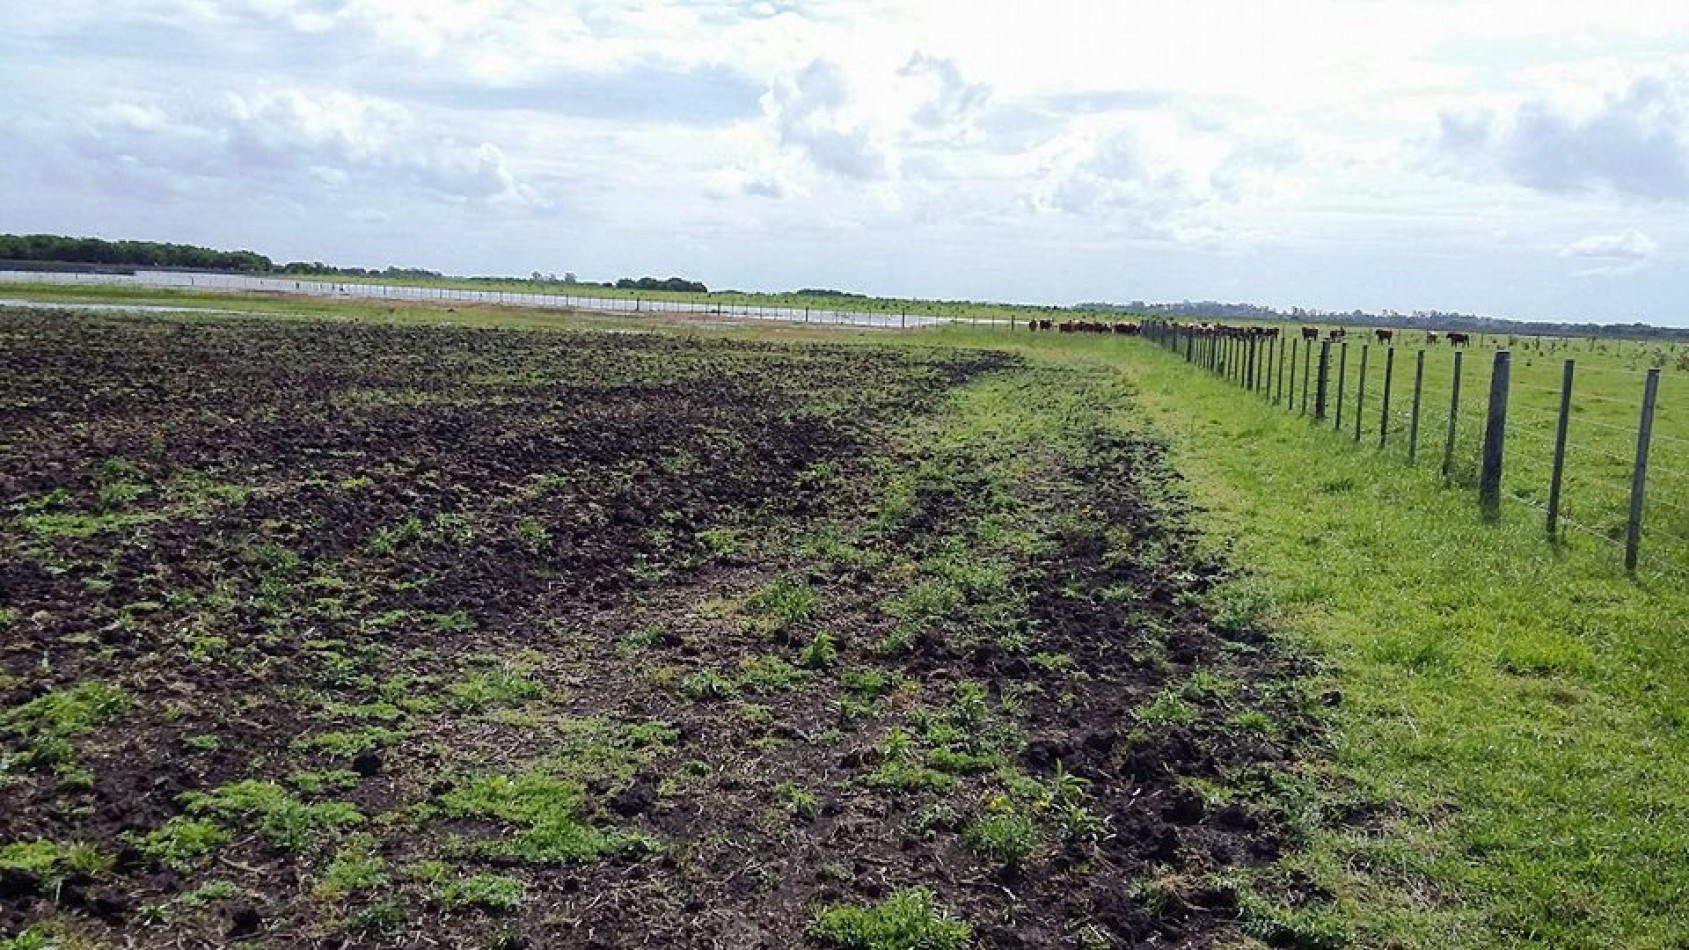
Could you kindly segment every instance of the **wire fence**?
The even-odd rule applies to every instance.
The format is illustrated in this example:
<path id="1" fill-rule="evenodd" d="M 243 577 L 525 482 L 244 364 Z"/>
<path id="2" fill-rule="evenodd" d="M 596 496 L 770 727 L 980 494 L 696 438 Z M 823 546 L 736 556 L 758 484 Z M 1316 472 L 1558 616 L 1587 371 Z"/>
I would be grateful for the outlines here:
<path id="1" fill-rule="evenodd" d="M 128 273 L 0 270 L 0 284 L 48 284 L 284 294 L 398 303 L 455 303 L 751 320 L 878 328 L 911 328 L 948 323 L 1014 324 L 1012 312 L 1007 320 L 926 313 L 918 302 L 881 301 L 878 309 L 784 305 L 772 303 L 597 293 L 589 287 L 561 294 L 511 290 L 325 280 L 312 278 L 262 277 L 238 274 L 145 270 Z"/>
<path id="2" fill-rule="evenodd" d="M 1515 350 L 1498 338 L 1488 347 L 1453 347 L 1445 343 L 1411 346 L 1323 331 L 1284 333 L 1278 328 L 1194 326 L 1151 321 L 1142 335 L 1190 362 L 1344 438 L 1431 473 L 1449 485 L 1476 491 L 1480 516 L 1494 520 L 1508 511 L 1542 520 L 1547 538 L 1562 545 L 1575 536 L 1614 549 L 1632 575 L 1689 576 L 1689 415 L 1674 408 L 1689 397 L 1689 361 L 1668 349 L 1639 344 L 1600 346 L 1582 340 L 1530 341 Z"/>

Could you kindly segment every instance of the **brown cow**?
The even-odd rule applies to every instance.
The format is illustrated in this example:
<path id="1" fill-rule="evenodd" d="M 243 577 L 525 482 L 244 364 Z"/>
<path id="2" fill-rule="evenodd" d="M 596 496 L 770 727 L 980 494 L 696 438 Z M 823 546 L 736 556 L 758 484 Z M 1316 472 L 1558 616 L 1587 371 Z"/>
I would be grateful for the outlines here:
<path id="1" fill-rule="evenodd" d="M 1321 331 L 1316 327 L 1301 327 L 1301 333 L 1303 340 L 1316 340 L 1319 336 Z"/>
<path id="2" fill-rule="evenodd" d="M 1393 342 L 1393 329 L 1387 329 L 1379 328 L 1374 330 L 1375 337 L 1380 344 Z"/>
<path id="3" fill-rule="evenodd" d="M 1426 345 L 1436 346 L 1438 342 L 1438 334 L 1433 331 L 1428 331 L 1426 334 Z"/>
<path id="4" fill-rule="evenodd" d="M 1330 330 L 1328 336 L 1328 340 L 1336 341 L 1346 337 L 1346 328 L 1338 327 Z"/>
<path id="5" fill-rule="evenodd" d="M 1451 346 L 1461 346 L 1470 344 L 1470 334 L 1463 332 L 1459 332 L 1451 331 L 1446 333 L 1446 337 Z"/>

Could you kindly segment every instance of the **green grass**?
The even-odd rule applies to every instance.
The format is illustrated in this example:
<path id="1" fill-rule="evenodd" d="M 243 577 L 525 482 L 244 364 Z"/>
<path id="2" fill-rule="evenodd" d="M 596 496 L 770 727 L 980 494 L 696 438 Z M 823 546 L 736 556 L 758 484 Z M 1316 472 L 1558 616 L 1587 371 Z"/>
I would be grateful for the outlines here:
<path id="1" fill-rule="evenodd" d="M 474 852 L 507 857 L 538 864 L 587 862 L 611 854 L 635 852 L 645 847 L 641 838 L 593 827 L 582 820 L 585 792 L 578 784 L 537 772 L 513 776 L 495 775 L 473 779 L 443 795 L 439 803 L 449 816 L 495 818 L 518 828 L 512 837 L 478 841 L 470 847 Z"/>
<path id="2" fill-rule="evenodd" d="M 880 904 L 868 908 L 846 905 L 829 907 L 817 910 L 809 932 L 818 939 L 845 950 L 960 950 L 970 945 L 973 929 L 938 905 L 933 894 L 925 888 L 910 888 L 895 892 Z"/>
<path id="3" fill-rule="evenodd" d="M 240 823 L 249 827 L 274 847 L 284 851 L 301 851 L 327 835 L 363 824 L 366 817 L 353 805 L 343 802 L 304 803 L 278 784 L 265 781 L 247 780 L 219 788 L 209 793 L 186 793 L 181 797 L 190 815 Z M 206 836 L 198 833 L 199 840 L 203 842 Z"/>
<path id="4" fill-rule="evenodd" d="M 0 737 L 7 737 L 7 746 L 13 745 L 8 735 L 17 737 L 20 748 L 15 755 L 0 755 L 0 775 L 13 763 L 28 769 L 71 768 L 74 756 L 71 740 L 112 721 L 124 713 L 131 704 L 131 698 L 121 689 L 96 680 L 66 688 L 50 691 L 26 703 L 0 713 Z"/>
<path id="5" fill-rule="evenodd" d="M 477 908 L 499 913 L 509 913 L 520 909 L 526 898 L 526 888 L 523 882 L 517 879 L 500 875 L 482 874 L 463 879 L 446 882 L 437 889 L 436 896 L 441 905 L 448 909 Z"/>
<path id="6" fill-rule="evenodd" d="M 1137 404 L 1117 424 L 1164 432 L 1215 541 L 1225 540 L 1251 578 L 1220 595 L 1252 601 L 1248 612 L 1318 651 L 1342 700 L 1332 715 L 1331 763 L 1311 769 L 1320 794 L 1315 806 L 1331 818 L 1357 804 L 1375 817 L 1351 829 L 1335 819 L 1315 826 L 1312 848 L 1287 862 L 1335 895 L 1327 911 L 1363 946 L 1678 946 L 1689 934 L 1689 664 L 1682 659 L 1689 599 L 1674 583 L 1627 581 L 1604 547 L 1551 547 L 1534 514 L 1509 508 L 1498 526 L 1481 524 L 1469 489 L 1441 487 L 1437 479 L 1268 406 L 1148 345 L 1128 343 L 1105 352 L 1138 389 Z M 1139 713 L 1175 721 L 1184 698 L 1168 694 Z M 1324 492 L 1343 485 L 1340 501 Z"/>

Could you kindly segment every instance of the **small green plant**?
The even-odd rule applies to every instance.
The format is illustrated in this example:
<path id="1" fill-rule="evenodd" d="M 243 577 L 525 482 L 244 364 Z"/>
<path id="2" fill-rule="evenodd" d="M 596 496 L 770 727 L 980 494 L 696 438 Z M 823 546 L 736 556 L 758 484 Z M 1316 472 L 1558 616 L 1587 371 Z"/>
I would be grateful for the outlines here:
<path id="1" fill-rule="evenodd" d="M 436 893 L 439 904 L 449 910 L 478 908 L 501 913 L 513 912 L 521 907 L 525 899 L 525 886 L 521 880 L 501 875 L 481 874 L 467 878 L 444 883 Z"/>
<path id="2" fill-rule="evenodd" d="M 724 698 L 738 695 L 740 688 L 736 681 L 713 670 L 702 670 L 688 675 L 682 679 L 682 691 L 689 697 L 695 700 L 706 700 Z"/>
<path id="3" fill-rule="evenodd" d="M 373 937 L 389 936 L 403 929 L 406 917 L 403 903 L 395 899 L 389 898 L 377 901 L 354 912 L 347 920 L 347 929 L 353 933 Z"/>
<path id="4" fill-rule="evenodd" d="M 189 870 L 230 840 L 230 834 L 214 821 L 175 816 L 157 829 L 142 836 L 138 843 L 142 853 L 181 873 Z"/>
<path id="5" fill-rule="evenodd" d="M 514 536 L 531 550 L 538 550 L 550 541 L 550 531 L 543 523 L 532 517 L 524 517 L 516 522 L 513 529 Z"/>
<path id="6" fill-rule="evenodd" d="M 343 802 L 304 803 L 279 785 L 268 781 L 247 780 L 220 788 L 210 793 L 186 793 L 181 797 L 190 815 L 244 820 L 262 837 L 281 850 L 298 851 L 310 844 L 317 835 L 353 827 L 366 821 L 364 815 L 350 804 Z"/>
<path id="7" fill-rule="evenodd" d="M 1036 822 L 1028 816 L 1015 812 L 989 815 L 970 826 L 964 834 L 964 839 L 970 848 L 984 858 L 1007 866 L 1018 867 L 1042 845 L 1042 834 Z"/>
<path id="8" fill-rule="evenodd" d="M 72 874 L 101 875 L 112 868 L 112 858 L 91 845 L 80 843 L 63 844 L 47 840 L 13 842 L 0 847 L 0 868 L 26 871 L 48 881 L 56 881 Z"/>
<path id="9" fill-rule="evenodd" d="M 128 708 L 131 699 L 124 691 L 97 681 L 90 681 L 66 689 L 50 691 L 20 706 L 0 714 L 0 733 L 13 732 L 23 736 L 23 750 L 17 761 L 24 767 L 34 769 L 67 768 L 75 755 L 69 740 L 111 721 Z"/>
<path id="10" fill-rule="evenodd" d="M 545 690 L 540 683 L 510 668 L 502 667 L 490 670 L 477 670 L 448 685 L 446 689 L 455 707 L 470 712 L 481 712 L 491 708 L 515 705 L 541 697 Z"/>
<path id="11" fill-rule="evenodd" d="M 810 674 L 806 670 L 798 668 L 777 655 L 768 654 L 743 658 L 740 664 L 738 682 L 741 686 L 754 692 L 766 694 L 793 689 L 807 680 Z"/>
<path id="12" fill-rule="evenodd" d="M 868 699 L 877 699 L 889 693 L 898 684 L 898 679 L 895 675 L 886 673 L 879 670 L 862 668 L 845 670 L 841 677 L 841 686 L 849 694 Z"/>
<path id="13" fill-rule="evenodd" d="M 779 578 L 764 586 L 747 600 L 746 607 L 763 619 L 769 633 L 778 633 L 809 620 L 818 613 L 821 605 L 820 595 L 805 583 L 785 578 Z"/>
<path id="14" fill-rule="evenodd" d="M 837 641 L 828 633 L 820 633 L 801 650 L 798 657 L 798 665 L 809 670 L 821 670 L 829 668 L 834 664 L 838 655 Z"/>
<path id="15" fill-rule="evenodd" d="M 351 895 L 384 887 L 390 880 L 386 863 L 376 852 L 376 839 L 367 835 L 358 835 L 348 842 L 336 853 L 313 890 L 317 897 L 327 900 L 342 900 Z"/>
<path id="16" fill-rule="evenodd" d="M 817 911 L 809 929 L 813 936 L 846 950 L 962 950 L 972 939 L 972 928 L 938 905 L 932 892 L 924 888 L 909 888 L 895 892 L 879 905 L 866 908 L 848 905 L 823 908 Z"/>
<path id="17" fill-rule="evenodd" d="M 299 738 L 290 745 L 293 750 L 301 752 L 320 752 L 336 758 L 349 758 L 365 752 L 392 745 L 405 737 L 406 732 L 371 726 L 353 730 L 337 730 Z"/>
<path id="18" fill-rule="evenodd" d="M 816 797 L 806 790 L 792 783 L 782 783 L 775 788 L 776 795 L 780 800 L 782 808 L 799 821 L 811 821 L 818 815 L 819 805 Z"/>
<path id="19" fill-rule="evenodd" d="M 398 524 L 376 530 L 368 541 L 366 548 L 372 555 L 385 556 L 395 553 L 398 549 L 421 539 L 424 533 L 424 524 L 420 518 L 413 515 Z"/>
<path id="20" fill-rule="evenodd" d="M 472 780 L 443 795 L 439 803 L 448 816 L 475 816 L 499 819 L 521 828 L 514 836 L 474 843 L 472 850 L 538 864 L 588 861 L 612 854 L 643 850 L 647 843 L 638 837 L 599 829 L 583 822 L 580 817 L 586 793 L 580 785 L 537 772 L 514 776 L 494 775 Z"/>
<path id="21" fill-rule="evenodd" d="M 648 624 L 625 635 L 618 644 L 618 654 L 626 657 L 670 641 L 673 636 L 666 628 L 658 624 Z"/>

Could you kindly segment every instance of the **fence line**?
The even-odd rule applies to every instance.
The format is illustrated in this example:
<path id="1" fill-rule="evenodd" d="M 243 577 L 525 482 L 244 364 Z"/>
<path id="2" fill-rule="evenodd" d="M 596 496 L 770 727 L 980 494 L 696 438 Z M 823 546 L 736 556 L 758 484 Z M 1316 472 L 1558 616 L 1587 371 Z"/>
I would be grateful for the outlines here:
<path id="1" fill-rule="evenodd" d="M 1476 508 L 1489 521 L 1500 517 L 1503 503 L 1518 505 L 1545 518 L 1545 536 L 1560 544 L 1569 530 L 1624 549 L 1625 570 L 1634 578 L 1642 564 L 1662 573 L 1689 574 L 1689 509 L 1666 490 L 1681 493 L 1687 473 L 1649 455 L 1689 447 L 1689 438 L 1653 430 L 1661 378 L 1658 366 L 1636 372 L 1576 365 L 1577 348 L 1550 346 L 1571 353 L 1554 365 L 1561 387 L 1540 386 L 1528 380 L 1550 368 L 1515 362 L 1511 349 L 1454 350 L 1453 361 L 1434 374 L 1425 364 L 1426 348 L 1416 348 L 1412 373 L 1396 374 L 1396 347 L 1383 344 L 1384 380 L 1371 380 L 1370 342 L 1364 341 L 1353 367 L 1343 339 L 1277 338 L 1278 330 L 1150 321 L 1142 328 L 1145 338 L 1245 389 L 1262 389 L 1256 377 L 1224 362 L 1202 361 L 1201 353 L 1277 350 L 1291 377 L 1282 392 L 1267 384 L 1267 401 L 1356 441 L 1377 432 L 1376 451 L 1402 454 L 1415 466 L 1429 439 L 1438 451 L 1434 462 L 1445 484 L 1475 489 Z M 1609 406 L 1609 415 L 1628 409 L 1637 413 L 1635 427 L 1581 415 L 1584 406 Z M 1640 400 L 1587 389 L 1616 378 L 1639 387 Z M 1521 401 L 1529 394 L 1554 397 L 1557 410 Z M 1386 398 L 1368 397 L 1384 386 Z"/>

